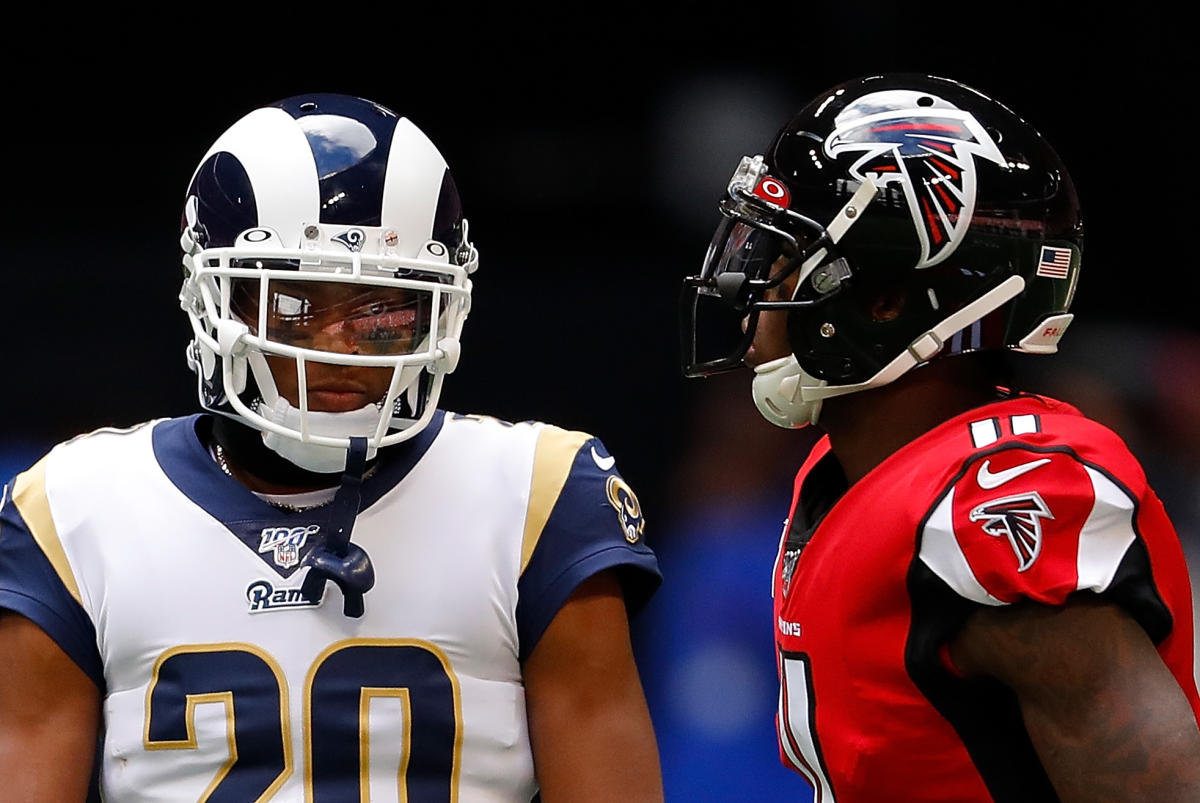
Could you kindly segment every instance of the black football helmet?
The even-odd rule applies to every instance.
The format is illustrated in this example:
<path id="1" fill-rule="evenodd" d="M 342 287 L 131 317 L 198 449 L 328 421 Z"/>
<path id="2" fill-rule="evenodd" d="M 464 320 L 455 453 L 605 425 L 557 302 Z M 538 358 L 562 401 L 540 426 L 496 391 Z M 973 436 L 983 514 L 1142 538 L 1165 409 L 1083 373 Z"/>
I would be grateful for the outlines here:
<path id="1" fill-rule="evenodd" d="M 760 411 L 774 423 L 792 428 L 816 421 L 821 399 L 887 384 L 914 367 L 946 356 L 991 348 L 1051 354 L 1071 319 L 1068 312 L 1080 268 L 1082 224 L 1075 188 L 1060 158 L 1033 127 L 996 100 L 953 80 L 927 75 L 894 74 L 865 77 L 832 87 L 809 103 L 778 133 L 764 155 L 743 158 L 718 206 L 723 215 L 698 275 L 685 278 L 681 315 L 684 374 L 695 378 L 742 365 L 762 310 L 787 310 L 787 337 L 793 354 L 756 367 L 755 396 Z M 899 311 L 880 319 L 871 305 L 882 296 L 898 300 Z"/>

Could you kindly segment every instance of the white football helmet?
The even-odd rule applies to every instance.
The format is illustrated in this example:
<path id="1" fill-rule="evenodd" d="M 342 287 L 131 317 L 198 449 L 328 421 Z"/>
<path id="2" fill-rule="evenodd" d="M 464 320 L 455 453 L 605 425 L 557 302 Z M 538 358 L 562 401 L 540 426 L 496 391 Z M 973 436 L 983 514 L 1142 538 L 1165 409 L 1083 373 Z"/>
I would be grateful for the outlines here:
<path id="1" fill-rule="evenodd" d="M 343 95 L 315 94 L 292 97 L 248 113 L 217 139 L 192 175 L 182 221 L 184 281 L 179 299 L 195 334 L 187 353 L 204 409 L 236 418 L 261 431 L 266 445 L 300 467 L 319 472 L 342 471 L 352 436 L 367 439 L 368 454 L 416 435 L 433 417 L 444 377 L 458 365 L 460 335 L 470 307 L 472 273 L 479 263 L 451 174 L 439 150 L 412 122 L 373 102 Z M 378 398 L 363 398 L 357 409 L 311 410 L 312 375 L 320 364 L 390 371 L 390 380 L 378 385 Z"/>

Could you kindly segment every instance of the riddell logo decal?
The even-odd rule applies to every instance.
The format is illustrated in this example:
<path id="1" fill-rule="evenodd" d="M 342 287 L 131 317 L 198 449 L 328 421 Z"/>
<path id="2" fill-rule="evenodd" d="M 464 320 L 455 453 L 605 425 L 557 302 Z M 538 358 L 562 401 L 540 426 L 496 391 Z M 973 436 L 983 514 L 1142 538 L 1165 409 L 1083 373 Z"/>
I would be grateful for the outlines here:
<path id="1" fill-rule="evenodd" d="M 920 257 L 915 268 L 932 267 L 949 257 L 963 240 L 975 210 L 977 191 L 976 159 L 983 159 L 1004 167 L 1008 163 L 989 134 L 972 115 L 940 101 L 941 107 L 913 107 L 868 115 L 839 124 L 826 141 L 823 149 L 831 159 L 847 153 L 863 153 L 849 169 L 849 174 L 863 182 L 869 177 L 876 185 L 900 184 L 920 243 Z M 870 106 L 871 95 L 862 99 L 863 106 Z"/>
<path id="2" fill-rule="evenodd" d="M 1042 518 L 1055 518 L 1038 492 L 1032 492 L 996 499 L 978 506 L 970 511 L 969 520 L 983 522 L 982 530 L 990 536 L 1007 538 L 1018 561 L 1018 571 L 1023 572 L 1030 569 L 1040 554 L 1043 540 Z"/>

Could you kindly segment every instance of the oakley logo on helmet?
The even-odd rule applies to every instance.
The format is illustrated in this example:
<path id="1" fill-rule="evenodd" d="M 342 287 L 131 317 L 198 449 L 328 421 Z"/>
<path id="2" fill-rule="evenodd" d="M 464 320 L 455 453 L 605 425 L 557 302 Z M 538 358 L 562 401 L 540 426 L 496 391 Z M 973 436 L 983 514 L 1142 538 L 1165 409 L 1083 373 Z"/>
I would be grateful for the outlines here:
<path id="1" fill-rule="evenodd" d="M 916 268 L 931 267 L 948 258 L 965 237 L 975 208 L 977 189 L 977 175 L 973 159 L 982 158 L 1004 167 L 1007 163 L 991 136 L 971 114 L 940 102 L 941 107 L 899 109 L 840 122 L 825 142 L 824 150 L 831 159 L 843 154 L 861 152 L 862 156 L 850 167 L 849 174 L 862 182 L 869 177 L 876 185 L 900 184 L 920 243 L 921 254 Z"/>
<path id="2" fill-rule="evenodd" d="M 787 188 L 779 181 L 770 177 L 764 177 L 758 182 L 753 191 L 754 195 L 772 204 L 786 208 L 790 208 L 790 194 Z"/>
<path id="3" fill-rule="evenodd" d="M 1006 537 L 1018 560 L 1018 571 L 1023 572 L 1029 569 L 1039 556 L 1043 538 L 1041 518 L 1055 518 L 1040 495 L 1036 491 L 996 499 L 978 506 L 971 510 L 968 517 L 972 521 L 983 521 L 982 530 L 992 537 Z"/>
<path id="4" fill-rule="evenodd" d="M 361 229 L 353 228 L 333 236 L 332 240 L 343 245 L 352 252 L 356 252 L 361 251 L 366 239 L 365 233 Z"/>

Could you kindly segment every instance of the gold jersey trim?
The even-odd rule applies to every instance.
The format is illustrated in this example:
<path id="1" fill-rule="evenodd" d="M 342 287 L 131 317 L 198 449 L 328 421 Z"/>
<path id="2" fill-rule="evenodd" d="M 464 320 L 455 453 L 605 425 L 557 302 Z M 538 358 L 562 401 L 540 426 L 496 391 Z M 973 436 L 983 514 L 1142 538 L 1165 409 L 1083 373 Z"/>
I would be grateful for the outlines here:
<path id="1" fill-rule="evenodd" d="M 13 502 L 36 542 L 75 601 L 83 605 L 81 594 L 53 520 L 45 486 L 46 456 L 16 478 L 13 490 Z"/>
<path id="2" fill-rule="evenodd" d="M 531 558 L 546 524 L 565 484 L 579 450 L 592 436 L 583 432 L 563 430 L 557 427 L 547 426 L 539 434 L 535 450 L 530 493 L 523 534 L 520 573 L 524 572 Z"/>

